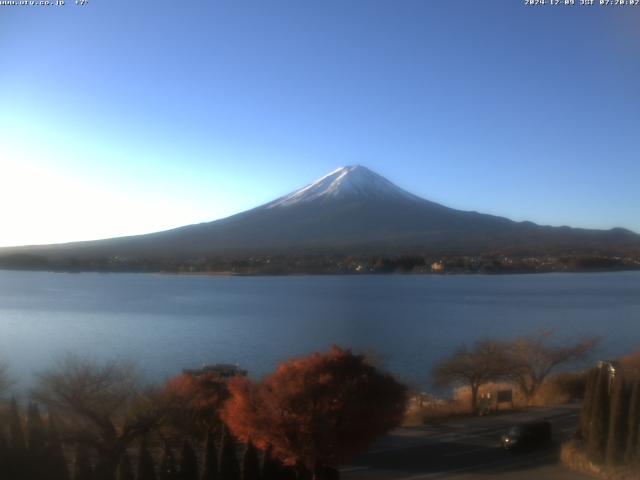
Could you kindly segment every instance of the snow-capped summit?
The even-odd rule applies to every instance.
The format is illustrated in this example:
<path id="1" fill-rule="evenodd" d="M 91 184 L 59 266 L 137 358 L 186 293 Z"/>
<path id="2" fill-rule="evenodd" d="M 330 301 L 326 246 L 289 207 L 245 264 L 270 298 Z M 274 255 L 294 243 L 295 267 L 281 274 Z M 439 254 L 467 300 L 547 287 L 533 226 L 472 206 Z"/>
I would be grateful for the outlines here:
<path id="1" fill-rule="evenodd" d="M 333 198 L 338 199 L 385 200 L 399 199 L 416 200 L 418 197 L 398 187 L 385 178 L 365 167 L 360 165 L 340 167 L 310 184 L 285 196 L 279 198 L 264 207 L 269 208 L 291 206 L 313 201 Z"/>

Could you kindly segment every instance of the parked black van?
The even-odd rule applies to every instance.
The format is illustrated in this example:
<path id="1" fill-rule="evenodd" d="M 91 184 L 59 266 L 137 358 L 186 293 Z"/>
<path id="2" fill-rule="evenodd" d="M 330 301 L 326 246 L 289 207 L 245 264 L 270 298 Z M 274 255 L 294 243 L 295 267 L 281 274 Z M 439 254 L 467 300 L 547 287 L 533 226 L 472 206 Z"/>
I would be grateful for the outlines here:
<path id="1" fill-rule="evenodd" d="M 502 436 L 501 443 L 502 448 L 507 451 L 511 451 L 547 445 L 552 442 L 552 434 L 551 423 L 547 421 L 537 421 L 513 426 L 508 433 Z"/>

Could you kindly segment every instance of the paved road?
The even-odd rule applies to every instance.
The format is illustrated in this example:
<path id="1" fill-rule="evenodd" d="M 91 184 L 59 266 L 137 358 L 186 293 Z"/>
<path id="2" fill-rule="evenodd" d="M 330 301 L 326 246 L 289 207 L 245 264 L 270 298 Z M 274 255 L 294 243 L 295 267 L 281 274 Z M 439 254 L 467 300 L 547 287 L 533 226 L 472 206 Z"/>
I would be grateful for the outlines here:
<path id="1" fill-rule="evenodd" d="M 569 437 L 576 429 L 580 407 L 572 405 L 556 408 L 534 409 L 522 412 L 471 418 L 459 419 L 437 426 L 398 429 L 386 437 L 369 452 L 352 464 L 341 469 L 342 478 L 346 480 L 436 480 L 442 478 L 462 480 L 499 478 L 513 480 L 583 480 L 589 477 L 567 470 L 558 464 L 560 442 Z M 507 453 L 498 448 L 500 436 L 513 424 L 542 419 L 552 421 L 555 440 L 553 446 L 524 453 Z"/>

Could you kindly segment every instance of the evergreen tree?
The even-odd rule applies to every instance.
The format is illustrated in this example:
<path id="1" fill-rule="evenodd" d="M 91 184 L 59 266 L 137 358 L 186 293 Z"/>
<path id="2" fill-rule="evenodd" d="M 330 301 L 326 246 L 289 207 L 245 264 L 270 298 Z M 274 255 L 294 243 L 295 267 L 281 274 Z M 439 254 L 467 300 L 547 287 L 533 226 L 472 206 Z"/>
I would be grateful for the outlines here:
<path id="1" fill-rule="evenodd" d="M 240 469 L 238 463 L 236 448 L 234 440 L 226 427 L 223 428 L 219 454 L 219 474 L 220 480 L 240 480 Z"/>
<path id="2" fill-rule="evenodd" d="M 9 437 L 10 449 L 14 452 L 24 452 L 25 448 L 25 441 L 19 409 L 16 399 L 14 397 L 11 402 L 9 425 Z"/>
<path id="3" fill-rule="evenodd" d="M 260 480 L 260 468 L 258 456 L 257 451 L 252 442 L 249 441 L 244 452 L 242 460 L 242 469 L 241 476 L 242 480 Z"/>
<path id="4" fill-rule="evenodd" d="M 120 459 L 118 466 L 117 473 L 117 480 L 135 480 L 133 469 L 130 458 L 127 452 L 124 452 Z"/>
<path id="5" fill-rule="evenodd" d="M 8 459 L 8 442 L 7 442 L 4 430 L 4 425 L 0 423 L 0 472 L 8 472 L 8 467 L 7 463 Z"/>
<path id="6" fill-rule="evenodd" d="M 262 463 L 262 480 L 279 480 L 279 463 L 273 456 L 271 446 L 264 453 Z"/>
<path id="7" fill-rule="evenodd" d="M 628 389 L 625 381 L 621 378 L 616 378 L 612 395 L 609 420 L 609 428 L 606 452 L 606 463 L 612 466 L 620 464 L 623 459 L 625 451 L 625 445 L 627 437 L 626 426 L 627 428 L 628 404 Z"/>
<path id="8" fill-rule="evenodd" d="M 116 480 L 118 468 L 123 453 L 111 451 L 107 454 L 101 451 L 96 460 L 96 464 L 94 468 L 94 476 L 95 480 Z"/>
<path id="9" fill-rule="evenodd" d="M 629 414 L 627 422 L 627 436 L 625 456 L 625 464 L 632 464 L 636 459 L 636 454 L 638 446 L 638 435 L 640 427 L 640 381 L 636 381 L 633 386 L 630 399 Z"/>
<path id="10" fill-rule="evenodd" d="M 30 473 L 28 466 L 26 447 L 21 418 L 17 402 L 14 397 L 11 402 L 9 417 L 9 436 L 7 453 L 6 470 L 7 477 L 13 480 L 22 480 L 28 478 Z"/>
<path id="11" fill-rule="evenodd" d="M 44 454 L 46 443 L 46 436 L 44 423 L 40 415 L 37 404 L 31 403 L 28 408 L 27 415 L 27 441 L 30 454 L 32 458 L 39 458 Z"/>
<path id="12" fill-rule="evenodd" d="M 603 366 L 598 369 L 598 376 L 596 382 L 596 389 L 594 393 L 591 418 L 591 424 L 589 428 L 589 434 L 587 448 L 588 454 L 592 461 L 599 463 L 603 462 L 605 453 L 608 434 L 609 412 L 609 391 L 610 381 L 609 372 L 606 366 Z"/>
<path id="13" fill-rule="evenodd" d="M 159 480 L 179 480 L 179 475 L 177 463 L 174 455 L 172 450 L 168 444 L 165 444 L 165 447 L 158 476 Z"/>
<path id="14" fill-rule="evenodd" d="M 317 476 L 314 476 L 314 472 L 311 472 L 300 460 L 292 469 L 295 475 L 293 478 L 295 478 L 298 480 L 311 480 L 315 478 L 321 478 L 320 475 L 323 469 L 319 464 L 316 468 L 316 472 Z"/>
<path id="15" fill-rule="evenodd" d="M 189 441 L 185 439 L 182 447 L 180 467 L 180 476 L 181 480 L 198 480 L 198 462 L 196 454 Z"/>
<path id="16" fill-rule="evenodd" d="M 339 471 L 335 468 L 331 467 L 326 467 L 323 473 L 323 478 L 326 480 L 338 480 L 340 479 L 340 475 Z"/>
<path id="17" fill-rule="evenodd" d="M 47 435 L 46 455 L 47 459 L 46 462 L 49 480 L 69 480 L 70 476 L 67 463 L 62 446 L 56 422 L 54 416 L 49 412 Z"/>
<path id="18" fill-rule="evenodd" d="M 597 378 L 598 376 L 598 369 L 594 368 L 589 371 L 585 388 L 585 393 L 582 406 L 580 422 L 580 431 L 583 442 L 588 443 L 589 433 L 591 423 L 593 400 L 595 395 Z"/>
<path id="19" fill-rule="evenodd" d="M 301 471 L 299 471 L 298 466 L 294 465 L 285 465 L 278 461 L 279 470 L 278 475 L 278 480 L 299 480 L 299 478 L 302 480 L 306 480 L 305 476 L 300 477 Z"/>
<path id="20" fill-rule="evenodd" d="M 207 434 L 205 449 L 204 464 L 203 472 L 202 476 L 202 480 L 218 480 L 218 469 L 217 454 L 213 434 L 210 429 Z"/>
<path id="21" fill-rule="evenodd" d="M 46 463 L 46 434 L 44 424 L 40 415 L 38 407 L 35 403 L 30 403 L 27 410 L 27 440 L 28 462 L 25 466 L 29 468 L 27 473 L 29 477 L 35 480 L 39 480 L 45 477 L 48 473 L 48 467 Z"/>
<path id="22" fill-rule="evenodd" d="M 73 480 L 93 480 L 94 476 L 94 473 L 89 454 L 86 448 L 79 444 L 76 447 L 76 450 L 73 469 Z"/>
<path id="23" fill-rule="evenodd" d="M 146 438 L 143 437 L 140 442 L 139 452 L 138 457 L 137 476 L 137 480 L 156 480 L 155 469 L 153 459 L 148 449 L 147 444 Z"/>
<path id="24" fill-rule="evenodd" d="M 636 445 L 635 455 L 633 459 L 632 463 L 636 465 L 636 466 L 640 464 L 640 430 L 638 433 Z"/>

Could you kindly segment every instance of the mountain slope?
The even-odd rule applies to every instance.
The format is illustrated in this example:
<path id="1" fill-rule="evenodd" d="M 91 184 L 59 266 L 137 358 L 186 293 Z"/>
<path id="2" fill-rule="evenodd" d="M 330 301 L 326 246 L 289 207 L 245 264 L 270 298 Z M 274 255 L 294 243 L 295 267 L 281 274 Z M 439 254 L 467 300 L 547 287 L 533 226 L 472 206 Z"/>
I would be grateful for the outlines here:
<path id="1" fill-rule="evenodd" d="M 395 254 L 413 252 L 475 254 L 491 251 L 524 254 L 557 253 L 617 253 L 640 248 L 640 236 L 624 229 L 594 230 L 539 226 L 530 222 L 516 222 L 500 217 L 452 209 L 423 199 L 403 190 L 365 167 L 350 166 L 338 169 L 305 187 L 259 207 L 219 220 L 146 235 L 68 244 L 0 249 L 0 255 L 12 253 L 30 253 L 55 258 L 73 256 L 79 258 L 103 257 L 146 258 L 193 258 L 202 256 L 341 252 L 354 253 L 374 252 Z"/>

